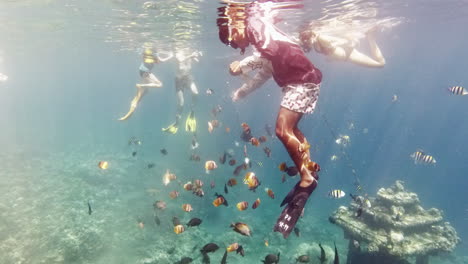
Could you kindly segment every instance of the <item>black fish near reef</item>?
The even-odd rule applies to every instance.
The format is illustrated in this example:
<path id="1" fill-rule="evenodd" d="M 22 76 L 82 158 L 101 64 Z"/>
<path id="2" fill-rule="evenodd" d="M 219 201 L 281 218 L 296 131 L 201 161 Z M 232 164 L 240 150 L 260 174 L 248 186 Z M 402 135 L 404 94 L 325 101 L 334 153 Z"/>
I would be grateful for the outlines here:
<path id="1" fill-rule="evenodd" d="M 361 216 L 363 211 L 362 207 L 359 207 L 356 212 L 356 217 L 360 217 Z"/>
<path id="2" fill-rule="evenodd" d="M 153 163 L 149 163 L 147 166 L 148 169 L 150 169 L 154 167 L 156 165 Z"/>
<path id="3" fill-rule="evenodd" d="M 279 170 L 285 172 L 290 176 L 292 177 L 297 175 L 299 172 L 297 168 L 297 167 L 294 166 L 288 167 L 285 162 L 284 162 L 279 165 Z"/>
<path id="4" fill-rule="evenodd" d="M 203 247 L 200 251 L 202 254 L 210 253 L 214 252 L 219 249 L 219 246 L 217 244 L 213 243 L 209 243 L 204 246 Z"/>
<path id="5" fill-rule="evenodd" d="M 290 167 L 289 166 L 285 172 L 290 176 L 293 177 L 297 175 L 298 174 L 298 170 L 297 167 L 293 166 Z"/>
<path id="6" fill-rule="evenodd" d="M 160 225 L 160 221 L 159 217 L 155 214 L 154 215 L 155 223 L 159 226 Z"/>
<path id="7" fill-rule="evenodd" d="M 225 164 L 226 160 L 227 153 L 225 151 L 224 153 L 219 159 L 219 160 L 221 164 Z"/>
<path id="8" fill-rule="evenodd" d="M 91 215 L 92 214 L 92 210 L 89 200 L 87 204 L 88 204 L 88 214 Z"/>
<path id="9" fill-rule="evenodd" d="M 278 255 L 271 254 L 267 255 L 264 260 L 261 261 L 265 264 L 278 264 L 280 259 L 280 253 L 276 254 Z"/>
<path id="10" fill-rule="evenodd" d="M 300 232 L 299 228 L 295 227 L 294 228 L 294 232 L 298 238 L 299 236 L 300 238 Z"/>
<path id="11" fill-rule="evenodd" d="M 132 151 L 132 155 L 134 158 L 137 154 L 137 152 L 135 150 L 133 153 Z"/>
<path id="12" fill-rule="evenodd" d="M 228 254 L 227 250 L 226 250 L 221 261 L 221 264 L 227 264 L 227 252 Z"/>
<path id="13" fill-rule="evenodd" d="M 162 149 L 160 149 L 160 153 L 164 155 L 167 155 L 168 153 L 168 151 L 164 148 Z"/>
<path id="14" fill-rule="evenodd" d="M 236 250 L 236 254 L 240 254 L 243 258 L 245 255 L 244 250 L 242 245 L 239 245 L 238 249 Z"/>
<path id="15" fill-rule="evenodd" d="M 336 247 L 336 243 L 334 241 L 335 251 L 334 262 L 332 263 L 337 264 L 339 264 L 339 257 L 338 252 Z"/>
<path id="16" fill-rule="evenodd" d="M 208 255 L 208 254 L 205 253 L 205 254 L 202 253 L 203 258 L 202 259 L 202 263 L 205 264 L 210 264 L 210 259 Z"/>
<path id="17" fill-rule="evenodd" d="M 191 227 L 198 226 L 202 223 L 202 220 L 198 218 L 192 218 L 187 224 L 187 226 Z"/>
<path id="18" fill-rule="evenodd" d="M 227 195 L 228 193 L 228 191 L 226 183 L 224 186 L 224 191 Z"/>
<path id="19" fill-rule="evenodd" d="M 179 261 L 173 263 L 176 264 L 187 264 L 192 263 L 193 259 L 189 257 L 184 257 Z"/>
<path id="20" fill-rule="evenodd" d="M 321 256 L 317 258 L 319 259 L 321 264 L 322 264 L 326 263 L 327 259 L 326 254 L 321 244 L 319 243 L 320 250 L 321 252 Z"/>

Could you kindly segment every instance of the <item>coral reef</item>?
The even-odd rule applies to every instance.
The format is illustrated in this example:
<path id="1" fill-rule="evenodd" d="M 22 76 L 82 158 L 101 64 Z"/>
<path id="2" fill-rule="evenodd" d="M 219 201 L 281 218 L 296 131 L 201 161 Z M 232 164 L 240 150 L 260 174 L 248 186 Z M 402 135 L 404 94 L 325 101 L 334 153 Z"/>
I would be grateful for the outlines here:
<path id="1" fill-rule="evenodd" d="M 427 210 L 421 207 L 417 194 L 405 190 L 403 182 L 397 181 L 391 188 L 382 188 L 378 191 L 375 199 L 358 196 L 354 197 L 349 207 L 341 206 L 330 216 L 329 220 L 343 229 L 345 238 L 349 239 L 348 263 L 407 263 L 411 257 L 416 257 L 416 264 L 429 263 L 429 256 L 452 251 L 460 241 L 455 230 L 448 222 L 443 222 L 442 211 L 434 208 Z"/>

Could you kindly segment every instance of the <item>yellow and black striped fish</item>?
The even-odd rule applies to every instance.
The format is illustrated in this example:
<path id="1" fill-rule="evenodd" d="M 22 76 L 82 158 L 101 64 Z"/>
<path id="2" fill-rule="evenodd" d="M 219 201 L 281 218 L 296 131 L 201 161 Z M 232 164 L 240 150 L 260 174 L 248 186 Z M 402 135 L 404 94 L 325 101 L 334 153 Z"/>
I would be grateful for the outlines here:
<path id="1" fill-rule="evenodd" d="M 421 162 L 429 164 L 435 164 L 436 162 L 436 161 L 433 156 L 429 155 L 424 155 L 424 156 Z"/>
<path id="2" fill-rule="evenodd" d="M 468 95 L 468 91 L 464 88 L 460 86 L 455 86 L 448 88 L 449 91 L 455 95 Z"/>
<path id="3" fill-rule="evenodd" d="M 414 160 L 415 163 L 421 162 L 423 159 L 425 155 L 425 154 L 422 150 L 418 150 L 416 151 L 409 156 Z"/>
<path id="4" fill-rule="evenodd" d="M 343 197 L 345 196 L 345 192 L 341 190 L 336 189 L 331 191 L 330 191 L 328 195 L 331 197 L 338 199 Z"/>
<path id="5" fill-rule="evenodd" d="M 417 151 L 413 153 L 410 157 L 414 160 L 415 164 L 419 164 L 423 163 L 430 164 L 435 164 L 436 162 L 435 158 L 433 156 L 426 154 L 421 150 L 417 150 Z"/>

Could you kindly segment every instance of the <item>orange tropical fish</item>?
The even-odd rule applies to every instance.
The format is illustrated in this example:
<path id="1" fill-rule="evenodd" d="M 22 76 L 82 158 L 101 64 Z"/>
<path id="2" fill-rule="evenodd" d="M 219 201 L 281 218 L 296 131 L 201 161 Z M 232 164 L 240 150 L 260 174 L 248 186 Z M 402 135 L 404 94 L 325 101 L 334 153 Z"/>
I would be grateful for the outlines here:
<path id="1" fill-rule="evenodd" d="M 216 208 L 217 207 L 222 204 L 224 204 L 225 200 L 224 197 L 220 197 L 216 198 L 213 202 L 213 204 Z"/>
<path id="2" fill-rule="evenodd" d="M 174 232 L 177 234 L 179 234 L 185 231 L 185 230 L 184 226 L 179 224 L 180 225 L 176 225 L 174 228 Z"/>
<path id="3" fill-rule="evenodd" d="M 191 191 L 193 189 L 193 185 L 190 181 L 188 182 L 185 184 L 184 184 L 183 188 L 188 191 Z"/>
<path id="4" fill-rule="evenodd" d="M 194 180 L 196 181 L 194 182 L 196 187 L 199 188 L 201 188 L 203 186 L 203 182 L 201 180 L 197 179 L 198 180 Z"/>
<path id="5" fill-rule="evenodd" d="M 189 204 L 184 204 L 183 203 L 182 208 L 185 212 L 191 212 L 193 209 L 191 205 Z"/>
<path id="6" fill-rule="evenodd" d="M 266 188 L 265 190 L 269 197 L 271 197 L 273 200 L 275 197 L 274 193 L 270 188 Z"/>
<path id="7" fill-rule="evenodd" d="M 236 205 L 239 211 L 243 211 L 247 209 L 248 207 L 248 202 L 244 201 L 242 202 L 240 202 Z"/>
<path id="8" fill-rule="evenodd" d="M 280 171 L 286 171 L 287 167 L 286 163 L 284 162 L 282 162 L 278 167 Z"/>
<path id="9" fill-rule="evenodd" d="M 228 127 L 225 128 L 226 133 L 230 133 L 230 128 Z"/>
<path id="10" fill-rule="evenodd" d="M 212 123 L 213 128 L 217 128 L 219 125 L 219 121 L 215 119 L 213 120 L 211 120 L 211 125 Z"/>
<path id="11" fill-rule="evenodd" d="M 217 165 L 215 161 L 211 160 L 207 161 L 206 160 L 205 167 L 206 173 L 210 173 L 208 172 L 217 168 Z"/>
<path id="12" fill-rule="evenodd" d="M 241 222 L 231 223 L 230 227 L 233 227 L 233 230 L 238 233 L 245 236 L 251 236 L 251 231 L 248 225 L 244 223 Z"/>
<path id="13" fill-rule="evenodd" d="M 213 205 L 216 207 L 220 206 L 221 205 L 229 206 L 228 205 L 228 203 L 224 197 L 225 196 L 220 195 L 217 193 L 215 193 L 215 195 L 217 198 L 213 201 Z"/>
<path id="14" fill-rule="evenodd" d="M 227 185 L 231 187 L 237 185 L 237 180 L 234 178 L 232 178 L 228 180 Z"/>
<path id="15" fill-rule="evenodd" d="M 244 179 L 244 183 L 247 184 L 247 180 L 248 181 L 253 177 L 255 177 L 255 173 L 253 172 L 247 172 L 245 175 Z"/>
<path id="16" fill-rule="evenodd" d="M 258 179 L 255 174 L 256 173 L 250 172 L 246 173 L 246 174 L 244 178 L 244 184 L 247 184 L 250 190 L 255 190 L 260 184 L 259 180 Z"/>
<path id="17" fill-rule="evenodd" d="M 255 209 L 260 205 L 260 201 L 261 202 L 259 198 L 255 199 L 257 200 L 252 204 L 252 209 Z"/>
<path id="18" fill-rule="evenodd" d="M 144 222 L 140 220 L 138 222 L 138 227 L 141 229 L 145 228 L 144 227 Z"/>
<path id="19" fill-rule="evenodd" d="M 109 163 L 106 161 L 101 161 L 98 163 L 98 167 L 103 170 L 104 170 L 108 169 Z"/>
<path id="20" fill-rule="evenodd" d="M 238 243 L 235 243 L 231 244 L 231 245 L 227 247 L 227 252 L 230 252 L 235 251 L 239 248 L 239 244 Z"/>
<path id="21" fill-rule="evenodd" d="M 163 176 L 163 184 L 167 186 L 170 182 L 176 179 L 176 175 L 172 173 L 171 174 L 169 170 L 166 170 L 166 172 Z"/>
<path id="22" fill-rule="evenodd" d="M 169 194 L 170 198 L 174 199 L 178 197 L 179 196 L 179 192 L 174 190 L 175 191 L 171 191 Z"/>
<path id="23" fill-rule="evenodd" d="M 214 128 L 214 127 L 211 121 L 209 121 L 208 124 L 208 132 L 211 133 L 212 133 L 212 132 Z"/>
<path id="24" fill-rule="evenodd" d="M 259 146 L 260 143 L 258 139 L 254 137 L 253 136 L 250 140 L 250 143 L 254 146 Z"/>

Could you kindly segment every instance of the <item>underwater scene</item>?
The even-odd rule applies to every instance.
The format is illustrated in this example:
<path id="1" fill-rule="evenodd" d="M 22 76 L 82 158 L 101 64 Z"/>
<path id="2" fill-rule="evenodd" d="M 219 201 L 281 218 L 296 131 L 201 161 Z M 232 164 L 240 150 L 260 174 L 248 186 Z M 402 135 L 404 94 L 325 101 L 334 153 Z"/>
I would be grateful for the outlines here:
<path id="1" fill-rule="evenodd" d="M 0 263 L 133 263 L 137 264 L 240 263 L 290 264 L 295 263 L 332 264 L 468 263 L 468 82 L 467 22 L 468 4 L 467 0 L 372 0 L 154 0 L 0 0 L 0 8 L 0 204 Z"/>

